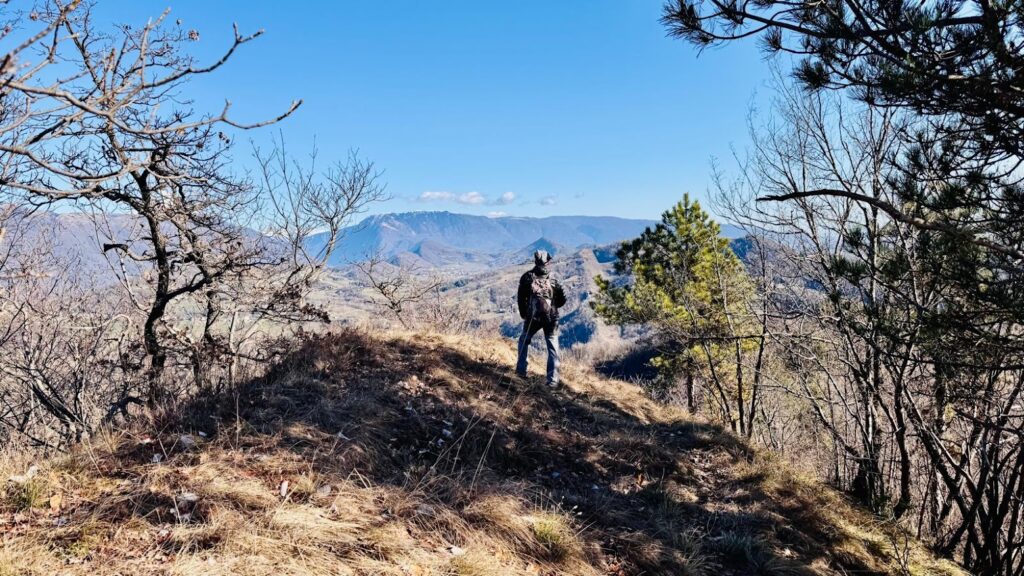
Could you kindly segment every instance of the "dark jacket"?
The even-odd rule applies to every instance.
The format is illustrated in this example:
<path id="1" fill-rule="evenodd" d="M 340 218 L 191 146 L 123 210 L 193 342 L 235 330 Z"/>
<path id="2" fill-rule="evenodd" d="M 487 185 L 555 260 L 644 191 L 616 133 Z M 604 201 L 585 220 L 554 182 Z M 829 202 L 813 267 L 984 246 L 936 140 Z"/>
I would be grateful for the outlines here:
<path id="1" fill-rule="evenodd" d="M 531 285 L 535 276 L 548 276 L 548 272 L 545 266 L 535 266 L 531 270 L 522 275 L 519 283 L 517 299 L 519 313 L 522 319 L 526 320 L 530 310 Z M 552 297 L 552 304 L 556 311 L 556 320 L 557 318 L 557 309 L 566 304 L 566 297 L 563 289 L 556 279 L 551 278 L 551 283 L 553 292 Z"/>

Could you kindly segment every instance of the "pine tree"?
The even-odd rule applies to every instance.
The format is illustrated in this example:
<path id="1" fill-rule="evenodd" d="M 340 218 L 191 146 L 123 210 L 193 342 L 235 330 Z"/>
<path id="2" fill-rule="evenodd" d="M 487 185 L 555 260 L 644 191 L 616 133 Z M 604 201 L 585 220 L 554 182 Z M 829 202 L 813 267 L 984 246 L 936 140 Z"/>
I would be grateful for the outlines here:
<path id="1" fill-rule="evenodd" d="M 651 362 L 659 371 L 658 391 L 667 392 L 681 378 L 685 379 L 688 405 L 695 407 L 693 384 L 695 379 L 707 382 L 714 395 L 708 400 L 737 431 L 745 432 L 750 426 L 744 413 L 752 391 L 744 389 L 742 355 L 749 350 L 760 335 L 751 321 L 750 307 L 756 292 L 741 262 L 730 248 L 728 240 L 720 235 L 720 227 L 698 204 L 687 197 L 662 215 L 661 222 L 635 239 L 623 243 L 616 253 L 615 278 L 595 278 L 600 292 L 592 305 L 599 316 L 615 325 L 644 325 L 653 330 L 659 352 Z"/>

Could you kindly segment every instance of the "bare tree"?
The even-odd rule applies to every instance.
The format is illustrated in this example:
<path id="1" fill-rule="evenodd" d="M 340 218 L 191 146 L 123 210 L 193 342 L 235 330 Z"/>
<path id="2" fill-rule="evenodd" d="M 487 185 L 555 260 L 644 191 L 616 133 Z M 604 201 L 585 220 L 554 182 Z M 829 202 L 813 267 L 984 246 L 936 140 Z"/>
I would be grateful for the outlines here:
<path id="1" fill-rule="evenodd" d="M 363 212 L 370 204 L 387 199 L 385 187 L 381 182 L 382 174 L 373 163 L 360 158 L 357 151 L 350 151 L 346 162 L 338 162 L 318 174 L 316 148 L 310 153 L 308 166 L 287 155 L 283 136 L 280 136 L 274 149 L 267 154 L 255 149 L 255 155 L 260 164 L 262 191 L 271 206 L 269 228 L 270 235 L 280 241 L 288 274 L 281 284 L 285 291 L 308 289 L 321 275 L 342 238 L 343 231 L 355 216 Z M 277 294 L 274 299 L 279 299 L 283 294 Z"/>
<path id="2" fill-rule="evenodd" d="M 259 36 L 235 34 L 234 42 L 217 62 L 201 66 L 181 49 L 195 35 L 167 21 L 166 14 L 138 29 L 125 28 L 111 36 L 92 27 L 88 6 L 79 5 L 72 9 L 49 3 L 42 18 L 53 23 L 54 38 L 43 61 L 32 69 L 36 77 L 15 76 L 7 79 L 5 99 L 16 102 L 22 111 L 17 130 L 8 130 L 2 151 L 10 158 L 17 177 L 8 179 L 6 185 L 23 193 L 27 201 L 37 207 L 72 201 L 93 203 L 101 210 L 130 214 L 142 223 L 136 236 L 106 245 L 121 258 L 145 265 L 148 291 L 143 331 L 149 383 L 147 401 L 152 404 L 167 396 L 161 382 L 173 337 L 165 319 L 169 307 L 179 298 L 198 294 L 227 279 L 236 278 L 257 267 L 272 264 L 260 239 L 254 239 L 238 221 L 257 208 L 252 185 L 227 171 L 230 138 L 222 128 L 253 128 L 269 122 L 246 125 L 235 122 L 229 115 L 230 103 L 217 115 L 200 115 L 191 110 L 187 100 L 177 104 L 182 86 L 193 77 L 217 70 L 244 44 Z M 299 106 L 297 102 L 271 123 L 288 115 Z"/>
<path id="3" fill-rule="evenodd" d="M 446 282 L 442 275 L 427 272 L 413 265 L 388 263 L 378 252 L 355 266 L 361 272 L 371 293 L 371 298 L 378 307 L 399 322 L 403 328 L 410 329 L 424 321 L 432 319 L 447 324 L 456 323 L 459 317 L 446 311 L 441 290 Z"/>
<path id="4" fill-rule="evenodd" d="M 191 79 L 218 71 L 244 45 L 261 35 L 235 33 L 231 45 L 212 63 L 199 63 L 186 49 L 199 35 L 169 20 L 167 13 L 137 28 L 123 26 L 108 33 L 93 24 L 88 3 L 51 0 L 29 15 L 35 27 L 3 57 L 0 90 L 0 181 L 7 202 L 31 212 L 62 206 L 91 210 L 111 274 L 89 279 L 100 298 L 87 296 L 83 278 L 55 277 L 56 267 L 37 261 L 32 266 L 56 288 L 48 292 L 14 281 L 3 295 L 6 325 L 25 352 L 17 363 L 9 356 L 3 390 L 11 398 L 28 398 L 18 391 L 33 389 L 34 409 L 5 415 L 47 413 L 69 430 L 58 434 L 63 440 L 81 435 L 70 428 L 92 428 L 96 418 L 66 415 L 67 401 L 42 401 L 46 391 L 59 389 L 53 376 L 42 387 L 38 359 L 59 343 L 84 351 L 86 342 L 66 330 L 96 337 L 91 355 L 70 356 L 81 375 L 102 365 L 118 368 L 117 390 L 105 395 L 109 418 L 137 403 L 152 405 L 212 386 L 226 377 L 232 381 L 237 358 L 264 359 L 247 344 L 271 322 L 325 321 L 327 315 L 304 298 L 318 279 L 351 218 L 384 194 L 373 165 L 355 157 L 320 174 L 311 167 L 295 173 L 282 148 L 258 157 L 262 172 L 256 180 L 231 168 L 234 134 L 281 121 L 300 107 L 297 100 L 277 117 L 253 123 L 237 122 L 230 114 L 230 102 L 215 114 L 196 111 L 185 90 Z M 314 253 L 307 250 L 314 234 L 326 239 Z M 8 29 L 0 39 L 10 41 L 21 26 Z M 83 381 L 68 388 L 96 388 L 96 383 Z M 119 298 L 109 298 L 110 286 L 120 286 Z M 94 414 L 97 407 L 82 407 L 71 411 Z"/>
<path id="5" fill-rule="evenodd" d="M 783 122 L 758 127 L 752 160 L 741 163 L 740 185 L 722 188 L 723 204 L 732 219 L 743 222 L 775 255 L 769 351 L 785 370 L 772 378 L 813 415 L 828 441 L 820 456 L 832 456 L 833 477 L 878 512 L 911 521 L 942 550 L 982 574 L 1021 574 L 1021 535 L 1014 528 L 1023 511 L 1019 496 L 1024 469 L 1022 374 L 1018 323 L 1009 307 L 1019 286 L 1017 277 L 985 274 L 988 253 L 972 240 L 959 242 L 939 230 L 929 230 L 895 217 L 859 197 L 866 196 L 916 212 L 907 190 L 916 187 L 972 186 L 987 179 L 962 180 L 963 168 L 946 163 L 941 152 L 922 145 L 914 122 L 896 111 L 866 107 L 826 95 L 807 95 L 783 88 L 779 111 Z M 802 195 L 794 192 L 825 187 L 849 191 L 850 195 Z M 787 199 L 781 203 L 756 203 L 753 199 L 767 195 Z"/>

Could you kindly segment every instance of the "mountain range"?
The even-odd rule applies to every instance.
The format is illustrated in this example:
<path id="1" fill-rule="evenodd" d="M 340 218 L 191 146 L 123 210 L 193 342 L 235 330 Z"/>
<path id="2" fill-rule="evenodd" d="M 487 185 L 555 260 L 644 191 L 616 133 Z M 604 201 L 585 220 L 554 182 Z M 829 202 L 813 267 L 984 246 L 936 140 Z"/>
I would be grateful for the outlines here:
<path id="1" fill-rule="evenodd" d="M 657 221 L 603 216 L 492 217 L 446 212 L 409 212 L 373 215 L 343 230 L 341 239 L 329 262 L 331 266 L 341 268 L 373 256 L 395 264 L 404 264 L 419 268 L 451 268 L 476 271 L 528 262 L 534 250 L 545 250 L 554 255 L 569 256 L 585 248 L 598 248 L 598 259 L 603 261 L 610 257 L 615 244 L 637 236 Z M 102 248 L 105 241 L 125 241 L 139 224 L 129 215 L 100 215 L 81 213 L 37 212 L 24 221 L 23 234 L 8 239 L 28 243 L 64 257 L 83 270 L 103 269 L 109 266 Z M 322 248 L 326 234 L 316 234 L 308 239 L 308 248 L 314 252 Z M 742 231 L 732 225 L 722 225 L 722 234 L 731 238 L 743 236 Z"/>
<path id="2" fill-rule="evenodd" d="M 652 220 L 592 216 L 510 217 L 491 217 L 445 212 L 411 212 L 374 215 L 344 230 L 341 243 L 330 259 L 332 266 L 343 266 L 375 256 L 396 263 L 415 264 L 428 267 L 505 265 L 527 261 L 534 250 L 543 249 L 554 254 L 572 253 L 586 247 L 605 246 L 638 236 L 646 228 L 657 223 Z M 309 246 L 313 251 L 322 247 L 325 235 L 310 237 Z M 722 233 L 730 237 L 739 236 L 738 229 L 726 224 Z"/>

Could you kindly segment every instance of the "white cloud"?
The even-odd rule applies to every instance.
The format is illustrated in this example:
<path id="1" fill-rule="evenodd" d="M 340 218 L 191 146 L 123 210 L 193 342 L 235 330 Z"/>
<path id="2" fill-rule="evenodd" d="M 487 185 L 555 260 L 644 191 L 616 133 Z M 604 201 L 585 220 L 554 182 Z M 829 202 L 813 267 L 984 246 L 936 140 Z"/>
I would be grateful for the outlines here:
<path id="1" fill-rule="evenodd" d="M 478 205 L 483 204 L 488 201 L 483 195 L 476 191 L 472 191 L 459 194 L 448 191 L 424 191 L 417 197 L 417 201 L 422 202 L 455 202 L 460 204 L 473 205 Z"/>
<path id="2" fill-rule="evenodd" d="M 483 204 L 486 200 L 484 196 L 478 192 L 472 191 L 459 195 L 456 201 L 461 204 L 476 205 Z"/>
<path id="3" fill-rule="evenodd" d="M 512 203 L 516 198 L 516 192 L 507 191 L 499 196 L 499 197 L 492 202 L 496 205 L 507 205 Z"/>
<path id="4" fill-rule="evenodd" d="M 552 206 L 557 204 L 557 198 L 554 196 L 545 196 L 539 200 L 539 204 L 546 206 Z"/>
<path id="5" fill-rule="evenodd" d="M 444 191 L 423 191 L 416 200 L 421 202 L 450 201 L 455 198 L 455 193 Z"/>
<path id="6" fill-rule="evenodd" d="M 507 216 L 507 213 L 503 211 L 491 211 L 486 214 L 487 217 L 492 218 L 498 218 L 502 217 Z"/>

